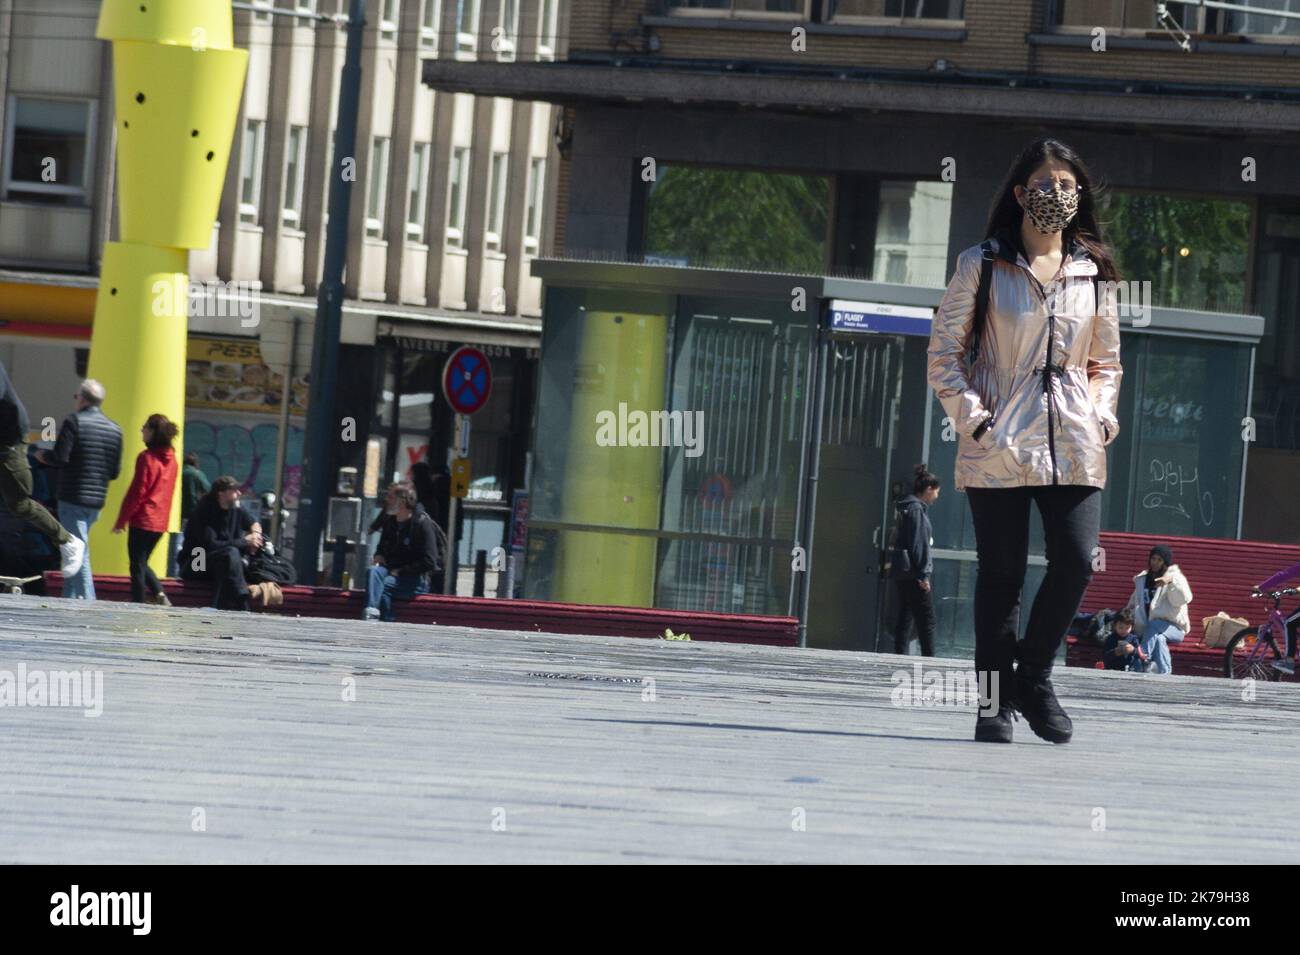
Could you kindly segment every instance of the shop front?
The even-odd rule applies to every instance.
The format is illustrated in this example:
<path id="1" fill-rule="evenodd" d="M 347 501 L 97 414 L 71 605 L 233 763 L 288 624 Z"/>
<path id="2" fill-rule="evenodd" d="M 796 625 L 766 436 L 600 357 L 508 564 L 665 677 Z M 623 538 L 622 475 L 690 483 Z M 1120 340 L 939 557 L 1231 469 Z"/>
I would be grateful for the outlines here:
<path id="1" fill-rule="evenodd" d="M 536 599 L 802 617 L 808 646 L 868 650 L 889 647 L 880 624 L 891 612 L 880 560 L 896 498 L 919 460 L 946 479 L 945 493 L 933 510 L 941 652 L 969 654 L 974 554 L 965 498 L 950 487 L 956 447 L 925 379 L 929 321 L 942 289 L 814 276 L 658 266 L 538 260 L 533 267 L 546 285 L 525 595 Z M 1263 324 L 1259 317 L 1154 308 L 1149 325 L 1122 328 L 1126 381 L 1120 411 L 1122 437 L 1111 449 L 1104 528 L 1222 538 L 1240 535 L 1252 353 Z M 1041 532 L 1033 544 L 1030 587 L 1043 565 Z"/>

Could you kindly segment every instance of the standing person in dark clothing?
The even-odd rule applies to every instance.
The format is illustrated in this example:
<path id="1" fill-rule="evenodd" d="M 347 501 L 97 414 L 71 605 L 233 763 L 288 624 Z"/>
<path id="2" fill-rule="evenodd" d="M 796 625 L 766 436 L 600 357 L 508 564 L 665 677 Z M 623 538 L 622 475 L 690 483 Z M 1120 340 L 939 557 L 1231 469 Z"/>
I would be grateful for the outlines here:
<path id="1" fill-rule="evenodd" d="M 390 621 L 394 619 L 392 605 L 394 597 L 409 599 L 415 595 L 423 578 L 439 569 L 440 563 L 437 544 L 437 534 L 432 520 L 417 499 L 414 487 L 410 482 L 401 482 L 388 487 L 385 496 L 385 519 L 381 524 L 381 538 L 368 575 L 368 600 L 363 619 Z"/>
<path id="2" fill-rule="evenodd" d="M 181 560 L 181 577 L 188 579 L 207 579 L 213 581 L 214 589 L 211 606 L 218 609 L 250 610 L 250 592 L 244 576 L 243 555 L 260 551 L 263 541 L 261 525 L 237 504 L 241 494 L 239 482 L 232 476 L 221 476 L 214 481 L 210 491 L 199 501 L 186 525 Z"/>
<path id="3" fill-rule="evenodd" d="M 186 522 L 201 498 L 211 490 L 211 482 L 205 473 L 200 469 L 198 455 L 193 452 L 187 452 L 184 457 L 184 467 L 182 473 L 182 489 L 181 512 L 182 527 Z"/>
<path id="4" fill-rule="evenodd" d="M 437 473 L 427 460 L 421 460 L 413 465 L 411 469 L 412 482 L 415 489 L 418 501 L 439 529 L 440 544 L 446 537 L 444 529 L 447 525 L 449 505 L 450 477 L 444 465 Z M 435 593 L 442 593 L 444 569 L 441 565 L 431 578 L 431 590 Z"/>
<path id="5" fill-rule="evenodd" d="M 211 482 L 205 473 L 200 469 L 198 455 L 191 451 L 184 455 L 184 466 L 181 473 L 182 493 L 180 509 L 180 518 L 182 530 L 186 525 L 188 519 L 197 503 L 211 488 Z M 171 541 L 169 559 L 169 576 L 178 576 L 178 561 L 184 535 L 176 534 Z"/>
<path id="6" fill-rule="evenodd" d="M 101 407 L 105 397 L 104 387 L 92 378 L 82 382 L 75 396 L 75 411 L 64 418 L 53 452 L 39 452 L 39 460 L 47 466 L 58 469 L 58 509 L 61 523 L 88 546 L 89 530 L 97 520 L 106 500 L 108 484 L 120 475 L 123 443 L 121 428 L 104 414 Z M 78 573 L 64 580 L 63 596 L 94 600 L 95 594 L 89 549 Z"/>
<path id="7" fill-rule="evenodd" d="M 82 540 L 72 535 L 42 506 L 32 498 L 32 472 L 27 458 L 26 439 L 30 424 L 27 411 L 12 385 L 4 366 L 0 363 L 0 494 L 5 506 L 15 517 L 28 522 L 59 547 L 62 572 L 66 581 L 78 573 L 84 561 L 86 547 Z"/>
<path id="8" fill-rule="evenodd" d="M 148 562 L 158 541 L 166 531 L 169 522 L 177 474 L 177 468 L 172 443 L 178 432 L 177 426 L 163 415 L 154 413 L 143 426 L 140 433 L 147 448 L 137 456 L 133 479 L 122 502 L 113 531 L 119 533 L 128 528 L 128 551 L 132 598 L 133 602 L 144 602 L 146 587 L 153 603 L 169 606 L 170 602 Z"/>
<path id="9" fill-rule="evenodd" d="M 895 505 L 897 525 L 896 545 L 891 556 L 891 576 L 895 582 L 899 606 L 894 630 L 895 652 L 901 654 L 908 653 L 910 625 L 915 620 L 923 656 L 934 657 L 935 613 L 933 607 L 931 588 L 933 561 L 931 553 L 933 534 L 927 508 L 940 494 L 940 480 L 920 463 L 915 469 L 913 493 L 899 498 Z"/>

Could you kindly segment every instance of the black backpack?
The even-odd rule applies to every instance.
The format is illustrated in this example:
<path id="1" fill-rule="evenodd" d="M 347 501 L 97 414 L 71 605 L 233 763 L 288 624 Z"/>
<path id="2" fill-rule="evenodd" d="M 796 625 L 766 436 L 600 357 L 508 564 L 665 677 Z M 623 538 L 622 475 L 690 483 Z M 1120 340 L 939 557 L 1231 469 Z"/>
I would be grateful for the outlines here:
<path id="1" fill-rule="evenodd" d="M 250 583 L 275 583 L 283 586 L 296 584 L 296 571 L 293 564 L 280 554 L 269 554 L 264 551 L 260 551 L 248 558 L 245 576 Z"/>

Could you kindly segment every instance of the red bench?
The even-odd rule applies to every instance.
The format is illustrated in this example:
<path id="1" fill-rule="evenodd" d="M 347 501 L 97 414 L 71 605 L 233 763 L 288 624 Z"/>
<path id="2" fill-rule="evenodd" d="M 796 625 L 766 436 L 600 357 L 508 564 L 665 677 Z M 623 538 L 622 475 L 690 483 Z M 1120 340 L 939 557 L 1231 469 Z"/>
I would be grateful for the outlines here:
<path id="1" fill-rule="evenodd" d="M 611 607 L 525 600 L 421 595 L 409 600 L 395 600 L 394 607 L 398 622 L 479 628 L 574 634 L 658 638 L 669 628 L 676 634 L 688 633 L 692 640 L 790 646 L 797 644 L 798 620 L 793 617 L 741 615 L 624 607 Z M 364 591 L 308 586 L 285 586 L 283 605 L 263 612 L 302 616 L 361 620 L 365 603 Z M 209 584 L 168 579 L 164 584 L 172 604 L 184 607 L 207 606 L 212 596 Z M 95 575 L 95 586 L 97 598 L 121 602 L 131 599 L 128 577 Z M 57 597 L 62 595 L 63 577 L 55 571 L 44 575 L 48 595 Z"/>
<path id="2" fill-rule="evenodd" d="M 1174 674 L 1223 676 L 1224 650 L 1204 647 L 1202 619 L 1220 611 L 1258 623 L 1266 617 L 1265 601 L 1249 597 L 1252 588 L 1284 568 L 1300 561 L 1300 546 L 1236 540 L 1219 540 L 1126 533 L 1104 532 L 1100 536 L 1105 558 L 1105 570 L 1095 573 L 1083 601 L 1080 612 L 1124 608 L 1133 592 L 1133 576 L 1146 568 L 1150 548 L 1161 542 L 1171 547 L 1175 562 L 1187 578 L 1194 595 L 1189 610 L 1191 628 L 1183 643 L 1169 647 Z M 1100 648 L 1088 641 L 1072 637 L 1067 640 L 1066 665 L 1092 667 L 1100 662 Z"/>

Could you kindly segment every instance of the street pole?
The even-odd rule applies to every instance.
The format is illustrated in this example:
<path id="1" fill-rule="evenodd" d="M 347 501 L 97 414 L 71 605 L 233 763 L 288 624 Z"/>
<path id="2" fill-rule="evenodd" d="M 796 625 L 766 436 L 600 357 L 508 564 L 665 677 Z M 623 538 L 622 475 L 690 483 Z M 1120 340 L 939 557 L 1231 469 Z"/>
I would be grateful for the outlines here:
<path id="1" fill-rule="evenodd" d="M 299 580 L 312 585 L 317 580 L 319 547 L 330 493 L 329 460 L 334 438 L 339 434 L 335 400 L 338 378 L 339 349 L 352 181 L 355 175 L 345 175 L 345 166 L 350 161 L 355 169 L 355 151 L 361 83 L 362 42 L 365 25 L 365 0 L 351 0 L 347 26 L 346 58 L 341 78 L 329 198 L 329 213 L 323 271 L 319 289 L 313 345 L 304 451 L 304 484 L 299 503 L 294 554 Z"/>

